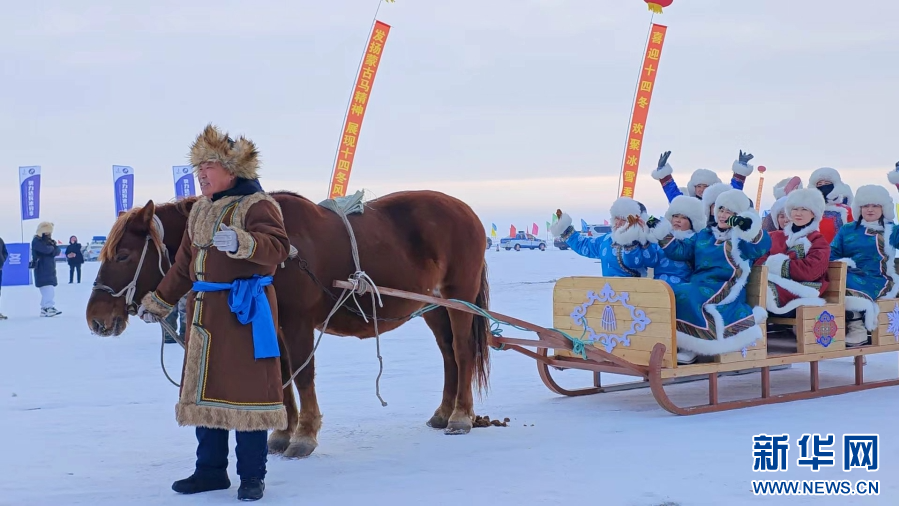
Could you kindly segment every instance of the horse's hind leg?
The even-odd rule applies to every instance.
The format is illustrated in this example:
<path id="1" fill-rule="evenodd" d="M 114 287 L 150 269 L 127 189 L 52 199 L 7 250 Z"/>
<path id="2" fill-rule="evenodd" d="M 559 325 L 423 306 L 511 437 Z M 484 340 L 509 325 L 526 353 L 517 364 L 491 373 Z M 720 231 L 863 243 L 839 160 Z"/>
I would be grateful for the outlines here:
<path id="1" fill-rule="evenodd" d="M 449 313 L 453 338 L 452 343 L 453 353 L 457 367 L 457 383 L 454 407 L 446 428 L 446 434 L 464 434 L 470 432 L 474 419 L 472 388 L 477 347 L 473 333 L 473 315 L 462 311 L 454 310 Z M 465 300 L 474 302 L 477 289 L 472 290 L 460 290 L 447 287 L 441 290 L 446 298 Z"/>
<path id="2" fill-rule="evenodd" d="M 431 428 L 446 429 L 454 409 L 458 383 L 458 371 L 453 348 L 453 338 L 452 327 L 448 310 L 442 307 L 426 313 L 422 316 L 426 323 L 433 332 L 442 355 L 444 366 L 444 384 L 442 402 L 427 423 Z"/>
<path id="3" fill-rule="evenodd" d="M 317 437 L 320 430 L 322 417 L 317 400 L 314 379 L 314 357 L 310 358 L 314 346 L 315 328 L 310 322 L 302 322 L 295 327 L 294 340 L 290 342 L 290 361 L 296 369 L 309 359 L 309 363 L 298 373 L 294 381 L 300 397 L 300 409 L 298 422 L 290 438 L 290 444 L 283 455 L 288 458 L 300 458 L 309 456 L 318 445 Z"/>
<path id="4" fill-rule="evenodd" d="M 281 454 L 288 448 L 292 435 L 297 428 L 299 416 L 292 384 L 288 384 L 283 391 L 283 401 L 287 414 L 287 418 L 288 424 L 286 429 L 282 430 L 274 430 L 269 437 L 268 442 L 269 453 L 276 454 Z M 281 373 L 282 381 L 287 381 L 291 374 L 290 369 L 290 362 L 288 354 L 283 346 L 279 346 L 281 354 Z"/>

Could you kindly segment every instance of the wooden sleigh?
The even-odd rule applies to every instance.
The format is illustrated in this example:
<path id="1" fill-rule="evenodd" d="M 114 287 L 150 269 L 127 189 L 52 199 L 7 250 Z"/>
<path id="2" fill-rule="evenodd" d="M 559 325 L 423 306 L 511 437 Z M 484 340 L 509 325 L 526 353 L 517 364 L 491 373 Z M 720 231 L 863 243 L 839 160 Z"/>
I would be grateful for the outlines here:
<path id="1" fill-rule="evenodd" d="M 866 382 L 864 378 L 864 355 L 899 351 L 899 329 L 890 326 L 890 318 L 895 319 L 899 327 L 899 299 L 880 300 L 879 326 L 872 334 L 871 345 L 847 349 L 845 343 L 845 310 L 846 264 L 832 261 L 829 270 L 830 287 L 825 295 L 826 305 L 821 307 L 799 307 L 794 318 L 769 318 L 768 324 L 793 325 L 796 338 L 790 343 L 782 338 L 768 339 L 767 324 L 762 326 L 762 339 L 742 350 L 718 355 L 709 362 L 677 365 L 676 312 L 674 294 L 665 282 L 648 278 L 568 277 L 556 281 L 553 296 L 553 329 L 548 329 L 511 317 L 458 302 L 382 287 L 378 288 L 381 295 L 410 299 L 475 314 L 488 315 L 494 320 L 537 334 L 536 340 L 495 335 L 491 337 L 491 347 L 515 351 L 536 360 L 540 378 L 550 390 L 560 395 L 573 396 L 606 393 L 647 386 L 661 407 L 674 414 L 687 415 L 822 397 L 899 384 L 899 378 Z M 758 372 L 760 377 L 759 397 L 719 402 L 718 377 L 747 372 Z M 809 390 L 771 395 L 771 369 L 798 363 L 809 363 Z M 854 380 L 852 384 L 822 388 L 819 379 L 819 362 L 854 356 Z M 673 384 L 703 379 L 708 380 L 708 403 L 684 407 L 674 405 L 665 389 Z M 767 267 L 753 267 L 747 286 L 747 303 L 764 308 L 767 294 Z M 553 379 L 552 370 L 582 370 L 593 372 L 593 386 L 572 390 L 563 388 Z M 637 377 L 639 381 L 607 386 L 601 385 L 602 373 Z M 349 282 L 335 281 L 335 288 L 353 288 Z"/>

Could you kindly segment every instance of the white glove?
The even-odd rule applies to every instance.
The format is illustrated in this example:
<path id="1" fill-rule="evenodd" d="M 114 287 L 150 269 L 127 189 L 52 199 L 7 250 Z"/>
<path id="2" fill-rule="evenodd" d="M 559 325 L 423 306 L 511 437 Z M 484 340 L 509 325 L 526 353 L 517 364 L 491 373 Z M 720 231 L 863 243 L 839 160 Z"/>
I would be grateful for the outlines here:
<path id="1" fill-rule="evenodd" d="M 549 229 L 550 233 L 555 237 L 560 237 L 565 230 L 571 225 L 572 221 L 571 217 L 567 213 L 563 213 L 556 223 L 552 224 Z"/>
<path id="2" fill-rule="evenodd" d="M 157 323 L 162 320 L 157 316 L 147 311 L 145 305 L 139 305 L 137 312 L 137 317 L 147 323 Z"/>
<path id="3" fill-rule="evenodd" d="M 238 250 L 238 242 L 237 233 L 226 225 L 223 222 L 220 226 L 220 231 L 216 232 L 213 238 L 213 243 L 215 247 L 221 251 L 233 253 Z"/>

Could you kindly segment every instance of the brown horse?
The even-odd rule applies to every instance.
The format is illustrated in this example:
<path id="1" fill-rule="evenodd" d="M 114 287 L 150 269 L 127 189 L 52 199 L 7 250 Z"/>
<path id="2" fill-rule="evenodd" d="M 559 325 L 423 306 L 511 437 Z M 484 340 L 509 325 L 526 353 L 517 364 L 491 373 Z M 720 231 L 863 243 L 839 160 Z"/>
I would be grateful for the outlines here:
<path id="1" fill-rule="evenodd" d="M 364 213 L 347 216 L 355 233 L 362 270 L 378 285 L 439 297 L 463 300 L 487 309 L 489 293 L 485 258 L 486 241 L 482 224 L 468 205 L 448 195 L 431 191 L 398 192 L 365 203 Z M 299 258 L 287 261 L 277 272 L 273 281 L 278 297 L 282 374 L 285 382 L 312 354 L 316 329 L 320 329 L 342 290 L 331 288 L 333 280 L 347 280 L 355 270 L 348 233 L 339 215 L 293 193 L 273 191 L 270 195 L 280 204 L 291 245 L 297 249 Z M 101 265 L 85 313 L 91 332 L 102 336 L 121 335 L 142 296 L 157 287 L 180 244 L 195 197 L 157 206 L 152 201 L 118 218 L 101 253 Z M 467 313 L 440 308 L 424 313 L 423 318 L 435 336 L 442 355 L 445 375 L 442 401 L 427 424 L 451 434 L 470 432 L 474 418 L 472 388 L 486 389 L 489 367 L 488 320 Z M 269 439 L 270 451 L 290 457 L 306 457 L 316 448 L 321 419 L 314 386 L 314 357 L 294 379 L 301 400 L 299 413 L 291 385 L 285 387 L 284 402 L 288 415 L 288 429 L 273 431 Z M 327 334 L 363 338 L 374 337 L 371 302 L 367 296 L 358 298 L 368 323 L 359 314 L 355 302 L 346 303 L 330 318 Z M 379 332 L 387 332 L 410 320 L 425 304 L 404 299 L 385 297 L 377 311 Z"/>

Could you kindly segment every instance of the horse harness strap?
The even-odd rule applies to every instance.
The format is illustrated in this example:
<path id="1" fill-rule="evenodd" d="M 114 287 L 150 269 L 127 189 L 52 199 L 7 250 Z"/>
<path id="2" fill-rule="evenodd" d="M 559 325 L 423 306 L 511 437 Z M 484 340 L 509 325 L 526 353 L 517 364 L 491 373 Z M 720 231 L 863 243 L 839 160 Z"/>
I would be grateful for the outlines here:
<path id="1" fill-rule="evenodd" d="M 326 318 L 312 351 L 306 360 L 291 376 L 282 386 L 286 389 L 296 377 L 311 361 L 329 324 L 331 318 L 346 301 L 352 298 L 360 314 L 366 323 L 370 322 L 355 295 L 363 295 L 367 291 L 371 293 L 372 309 L 372 319 L 376 341 L 376 352 L 379 363 L 379 373 L 376 379 L 376 394 L 382 405 L 387 406 L 386 402 L 380 397 L 379 381 L 383 371 L 383 361 L 380 352 L 377 311 L 377 307 L 384 307 L 379 290 L 371 278 L 362 270 L 354 231 L 348 219 L 348 214 L 364 213 L 364 206 L 362 202 L 363 192 L 358 190 L 354 195 L 346 197 L 340 197 L 323 201 L 319 205 L 332 211 L 340 217 L 349 235 L 355 271 L 347 280 L 353 285 L 352 289 L 344 289 Z M 291 244 L 289 258 L 299 258 L 298 250 Z M 301 266 L 305 262 L 300 258 Z M 304 269 L 310 274 L 309 269 Z"/>

